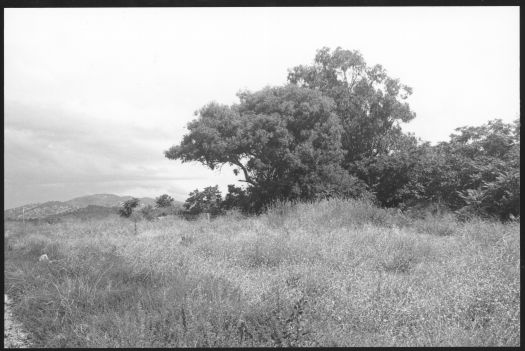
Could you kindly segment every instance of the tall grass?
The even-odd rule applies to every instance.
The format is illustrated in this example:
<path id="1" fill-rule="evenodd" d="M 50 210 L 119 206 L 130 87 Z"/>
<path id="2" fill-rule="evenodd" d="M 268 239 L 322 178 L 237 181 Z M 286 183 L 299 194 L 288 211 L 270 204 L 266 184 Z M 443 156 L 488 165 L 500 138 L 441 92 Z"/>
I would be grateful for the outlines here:
<path id="1" fill-rule="evenodd" d="M 118 218 L 85 222 L 71 220 L 61 223 L 22 226 L 18 223 L 6 222 L 5 257 L 5 289 L 15 302 L 14 315 L 31 331 L 35 347 L 108 347 L 331 346 L 520 346 L 520 250 L 519 223 L 504 224 L 479 220 L 461 223 L 448 216 L 414 219 L 396 211 L 381 209 L 362 201 L 327 200 L 312 204 L 280 204 L 261 216 L 245 218 L 236 214 L 211 220 L 186 221 L 175 218 L 157 222 L 139 222 L 136 236 L 131 222 Z M 47 253 L 52 262 L 39 264 L 38 256 Z"/>

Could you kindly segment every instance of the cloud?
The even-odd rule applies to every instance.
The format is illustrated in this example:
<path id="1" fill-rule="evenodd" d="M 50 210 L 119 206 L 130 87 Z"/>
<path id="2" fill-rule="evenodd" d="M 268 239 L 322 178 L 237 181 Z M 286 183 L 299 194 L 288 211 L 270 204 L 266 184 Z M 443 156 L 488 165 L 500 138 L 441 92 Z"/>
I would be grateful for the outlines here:
<path id="1" fill-rule="evenodd" d="M 5 149 L 7 177 L 13 172 L 25 169 L 31 173 L 38 169 L 38 175 L 45 178 L 49 173 L 63 180 L 70 178 L 78 180 L 78 176 L 88 179 L 99 178 L 105 179 L 118 177 L 147 178 L 157 177 L 157 173 L 151 167 L 164 161 L 163 148 L 168 148 L 170 144 L 163 131 L 152 128 L 139 128 L 135 126 L 119 125 L 115 122 L 103 123 L 88 117 L 69 114 L 62 110 L 47 107 L 37 109 L 31 106 L 10 103 L 6 105 L 5 136 Z"/>
<path id="2" fill-rule="evenodd" d="M 225 188 L 225 183 L 235 183 L 235 178 L 229 174 L 214 172 L 195 164 L 183 164 L 165 158 L 162 152 L 176 142 L 166 130 L 159 127 L 120 123 L 116 120 L 103 121 L 53 106 L 35 106 L 10 101 L 6 105 L 4 137 L 5 193 L 6 205 L 22 204 L 30 198 L 44 199 L 51 194 L 53 199 L 64 200 L 77 193 L 114 193 L 137 196 L 156 196 L 167 192 L 167 188 L 174 190 L 173 196 L 181 200 L 187 195 L 188 189 L 197 184 L 207 186 L 211 175 Z"/>
<path id="3" fill-rule="evenodd" d="M 369 64 L 382 64 L 392 76 L 413 87 L 414 93 L 409 100 L 418 117 L 405 128 L 425 140 L 445 140 L 454 129 L 462 125 L 479 125 L 496 116 L 509 121 L 519 116 L 519 7 L 464 8 L 250 8 L 95 9 L 6 9 L 4 14 L 5 204 L 74 197 L 87 192 L 173 192 L 184 198 L 189 191 L 209 185 L 235 183 L 236 178 L 226 166 L 221 174 L 197 164 L 183 164 L 164 158 L 163 151 L 180 141 L 186 124 L 194 118 L 193 112 L 212 100 L 227 104 L 238 102 L 235 93 L 243 88 L 255 91 L 265 86 L 285 84 L 288 67 L 311 63 L 317 49 L 326 46 L 360 50 Z M 395 41 L 384 33 L 401 33 Z"/>

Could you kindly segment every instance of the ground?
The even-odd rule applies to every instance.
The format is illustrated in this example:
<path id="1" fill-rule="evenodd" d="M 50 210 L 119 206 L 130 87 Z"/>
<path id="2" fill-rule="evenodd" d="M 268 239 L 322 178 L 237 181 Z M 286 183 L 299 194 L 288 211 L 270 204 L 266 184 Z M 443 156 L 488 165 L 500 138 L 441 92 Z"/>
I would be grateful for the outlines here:
<path id="1" fill-rule="evenodd" d="M 4 294 L 4 310 L 5 308 L 4 317 L 4 348 L 17 348 L 30 347 L 31 345 L 28 339 L 28 335 L 23 329 L 21 324 L 15 321 L 12 314 L 11 309 L 12 302 L 6 294 Z"/>

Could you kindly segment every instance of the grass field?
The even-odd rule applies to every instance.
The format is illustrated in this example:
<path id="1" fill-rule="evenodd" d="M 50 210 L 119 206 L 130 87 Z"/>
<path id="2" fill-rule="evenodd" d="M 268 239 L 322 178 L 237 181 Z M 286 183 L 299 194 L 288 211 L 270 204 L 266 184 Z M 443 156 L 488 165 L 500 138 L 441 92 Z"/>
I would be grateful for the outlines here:
<path id="1" fill-rule="evenodd" d="M 311 204 L 282 205 L 261 216 L 247 218 L 234 214 L 212 220 L 186 221 L 175 218 L 138 224 L 138 235 L 134 235 L 132 222 L 116 217 L 104 220 L 76 221 L 37 225 L 5 222 L 5 291 L 15 302 L 13 314 L 33 335 L 34 346 L 44 347 L 327 346 L 520 346 L 520 223 L 506 224 L 476 220 L 465 223 L 456 222 L 452 216 L 410 219 L 397 212 L 379 209 L 365 202 L 333 200 Z M 48 254 L 51 262 L 37 262 L 42 253 Z"/>

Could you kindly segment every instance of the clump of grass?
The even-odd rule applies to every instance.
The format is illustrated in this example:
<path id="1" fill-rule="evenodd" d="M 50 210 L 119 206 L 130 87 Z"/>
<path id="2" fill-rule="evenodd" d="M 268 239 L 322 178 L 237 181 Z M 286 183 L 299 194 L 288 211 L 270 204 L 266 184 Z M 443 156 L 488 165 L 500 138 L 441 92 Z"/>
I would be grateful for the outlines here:
<path id="1" fill-rule="evenodd" d="M 424 233 L 442 236 L 448 236 L 452 235 L 456 232 L 459 227 L 458 221 L 456 219 L 452 214 L 440 215 L 432 215 L 428 214 L 424 219 L 417 219 L 413 221 L 412 227 L 421 232 Z"/>
<path id="2" fill-rule="evenodd" d="M 286 238 L 268 235 L 258 237 L 253 241 L 247 242 L 239 248 L 238 255 L 241 262 L 247 267 L 253 268 L 266 267 L 276 267 L 285 262 L 293 261 L 294 257 L 293 253 L 290 249 Z"/>
<path id="3" fill-rule="evenodd" d="M 271 217 L 267 217 L 268 221 L 275 220 L 280 227 L 285 223 L 289 222 L 306 226 L 313 230 L 317 229 L 321 232 L 327 230 L 343 227 L 361 227 L 365 225 L 371 225 L 390 228 L 406 226 L 410 224 L 410 219 L 402 213 L 396 209 L 386 209 L 375 206 L 371 201 L 367 200 L 344 199 L 332 198 L 334 199 L 321 200 L 314 205 L 306 203 L 291 204 L 287 203 L 284 205 L 286 210 L 279 208 L 275 209 Z M 274 213 L 287 213 L 293 211 L 294 215 L 288 215 L 284 214 L 282 219 L 278 220 L 279 216 Z"/>
<path id="4" fill-rule="evenodd" d="M 407 235 L 400 236 L 396 235 L 386 241 L 382 251 L 379 254 L 377 258 L 378 264 L 380 268 L 387 272 L 398 273 L 408 273 L 416 265 L 431 255 L 432 251 L 431 246 L 425 243 L 426 242 L 415 241 Z"/>

